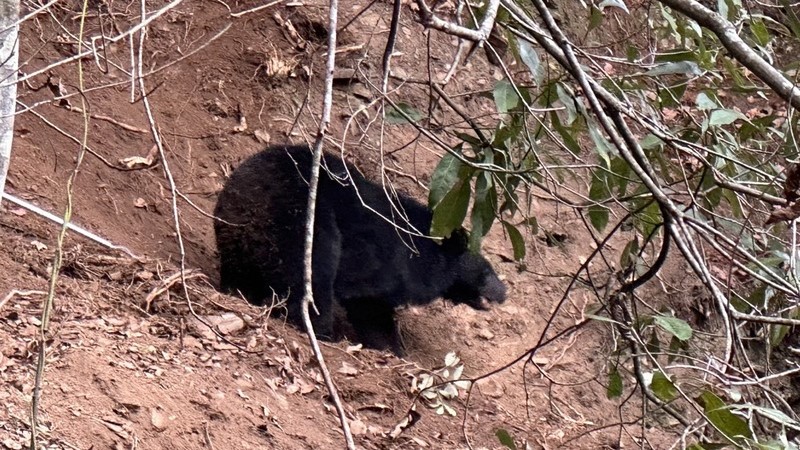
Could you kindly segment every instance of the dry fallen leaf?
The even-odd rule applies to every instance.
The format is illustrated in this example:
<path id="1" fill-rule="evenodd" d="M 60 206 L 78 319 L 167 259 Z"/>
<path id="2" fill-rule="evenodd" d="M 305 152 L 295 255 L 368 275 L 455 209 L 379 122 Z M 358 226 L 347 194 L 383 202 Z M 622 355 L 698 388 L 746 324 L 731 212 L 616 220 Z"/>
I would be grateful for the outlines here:
<path id="1" fill-rule="evenodd" d="M 357 344 L 355 345 L 351 345 L 346 348 L 346 352 L 350 354 L 352 354 L 361 351 L 363 346 L 362 344 Z"/>
<path id="2" fill-rule="evenodd" d="M 785 208 L 781 208 L 773 211 L 768 218 L 765 223 L 765 225 L 769 225 L 775 223 L 785 221 L 791 221 L 800 218 L 800 203 L 795 203 L 790 206 Z"/>
<path id="3" fill-rule="evenodd" d="M 129 440 L 130 436 L 128 432 L 125 429 L 124 423 L 119 422 L 106 419 L 102 419 L 100 422 L 124 440 Z"/>
<path id="4" fill-rule="evenodd" d="M 357 369 L 353 366 L 347 363 L 348 362 L 343 362 L 341 367 L 337 372 L 344 375 L 353 376 L 357 375 L 359 373 Z"/>
<path id="5" fill-rule="evenodd" d="M 258 129 L 254 131 L 254 135 L 256 139 L 257 140 L 261 143 L 267 145 L 269 144 L 271 137 L 269 133 L 262 129 Z"/>
<path id="6" fill-rule="evenodd" d="M 129 169 L 133 169 L 146 168 L 151 166 L 153 162 L 150 158 L 138 156 L 133 156 L 131 157 L 121 158 L 119 161 L 122 165 Z"/>
<path id="7" fill-rule="evenodd" d="M 154 163 L 158 154 L 158 147 L 154 144 L 150 149 L 145 157 L 137 156 L 133 156 L 119 159 L 119 163 L 128 169 L 141 169 L 151 167 Z"/>
<path id="8" fill-rule="evenodd" d="M 412 408 L 407 416 L 396 425 L 388 434 L 391 439 L 396 439 L 404 431 L 414 425 L 421 417 L 421 416 L 416 410 Z"/>
<path id="9" fill-rule="evenodd" d="M 11 450 L 18 450 L 22 449 L 22 445 L 16 441 L 12 440 L 11 438 L 3 440 L 3 446 Z"/>

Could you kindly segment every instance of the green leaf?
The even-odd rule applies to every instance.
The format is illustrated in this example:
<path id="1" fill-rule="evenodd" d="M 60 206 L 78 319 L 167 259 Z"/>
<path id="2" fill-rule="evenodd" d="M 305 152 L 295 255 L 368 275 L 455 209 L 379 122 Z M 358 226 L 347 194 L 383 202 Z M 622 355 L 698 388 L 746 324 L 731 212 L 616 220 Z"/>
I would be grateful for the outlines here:
<path id="1" fill-rule="evenodd" d="M 790 328 L 788 325 L 779 325 L 769 325 L 769 330 L 770 340 L 769 338 L 770 347 L 774 348 L 778 346 L 789 332 Z"/>
<path id="2" fill-rule="evenodd" d="M 495 212 L 497 208 L 497 195 L 490 172 L 481 172 L 477 177 L 475 185 L 475 193 L 471 217 L 471 222 L 472 228 L 470 236 L 470 249 L 475 252 L 479 251 L 482 239 L 489 231 L 494 222 Z"/>
<path id="3" fill-rule="evenodd" d="M 620 268 L 627 268 L 633 266 L 635 262 L 639 257 L 639 251 L 640 249 L 639 244 L 638 237 L 634 237 L 624 248 L 620 257 Z"/>
<path id="4" fill-rule="evenodd" d="M 724 18 L 729 20 L 733 19 L 729 14 L 729 8 L 727 2 L 724 0 L 717 0 L 717 6 L 719 14 Z"/>
<path id="5" fill-rule="evenodd" d="M 744 212 L 740 201 L 738 195 L 734 192 L 727 189 L 722 189 L 722 196 L 727 202 L 731 207 L 731 212 L 735 218 L 744 218 Z"/>
<path id="6" fill-rule="evenodd" d="M 670 334 L 683 341 L 689 340 L 692 336 L 692 329 L 687 322 L 673 316 L 657 315 L 654 318 L 655 324 Z"/>
<path id="7" fill-rule="evenodd" d="M 566 126 L 571 126 L 577 118 L 578 114 L 574 97 L 565 85 L 558 83 L 555 86 L 557 96 L 567 114 Z"/>
<path id="8" fill-rule="evenodd" d="M 672 108 L 680 105 L 688 84 L 684 83 L 676 86 L 661 89 L 659 95 L 659 106 L 662 108 Z"/>
<path id="9" fill-rule="evenodd" d="M 605 207 L 598 205 L 593 205 L 588 208 L 588 213 L 590 221 L 592 225 L 598 232 L 602 232 L 607 225 L 609 220 L 609 211 Z"/>
<path id="10" fill-rule="evenodd" d="M 401 124 L 417 122 L 423 118 L 423 114 L 408 104 L 403 102 L 401 102 L 394 106 L 390 106 L 386 112 L 385 117 L 386 122 L 392 124 Z"/>
<path id="11" fill-rule="evenodd" d="M 609 193 L 604 174 L 598 169 L 593 175 L 592 183 L 590 187 L 589 197 L 592 201 L 601 202 L 608 200 Z M 601 232 L 606 226 L 609 220 L 609 210 L 605 207 L 598 204 L 594 204 L 588 208 L 588 215 L 591 223 L 596 230 Z"/>
<path id="12" fill-rule="evenodd" d="M 699 62 L 700 60 L 696 50 L 677 49 L 677 50 L 657 54 L 654 58 L 654 62 L 657 63 L 678 62 L 687 61 Z"/>
<path id="13" fill-rule="evenodd" d="M 650 387 L 656 396 L 663 401 L 669 402 L 675 399 L 678 395 L 678 391 L 670 379 L 665 374 L 660 371 L 654 371 Z"/>
<path id="14" fill-rule="evenodd" d="M 527 40 L 520 39 L 518 45 L 520 58 L 530 71 L 537 86 L 541 86 L 545 74 L 538 55 L 536 51 Z"/>
<path id="15" fill-rule="evenodd" d="M 736 111 L 727 109 L 717 109 L 712 112 L 708 120 L 708 127 L 715 127 L 728 125 L 740 119 L 747 119 L 742 114 Z"/>
<path id="16" fill-rule="evenodd" d="M 466 167 L 458 157 L 449 152 L 442 157 L 431 178 L 428 203 L 431 210 L 435 209 L 445 196 L 452 188 L 460 178 L 460 172 Z M 455 153 L 461 154 L 462 145 L 459 145 L 453 148 Z"/>
<path id="17" fill-rule="evenodd" d="M 661 213 L 657 202 L 645 198 L 643 201 L 633 203 L 637 208 L 641 206 L 642 203 L 648 202 L 648 205 L 638 213 L 634 215 L 634 224 L 637 230 L 644 236 L 650 236 L 654 231 L 656 226 L 662 222 Z"/>
<path id="18" fill-rule="evenodd" d="M 661 343 L 658 337 L 657 333 L 650 333 L 650 337 L 646 344 L 647 351 L 654 354 L 658 354 L 661 353 Z"/>
<path id="19" fill-rule="evenodd" d="M 637 60 L 639 58 L 640 54 L 638 48 L 632 45 L 628 45 L 626 48 L 626 58 L 628 62 L 633 62 Z"/>
<path id="20" fill-rule="evenodd" d="M 800 422 L 793 419 L 780 410 L 759 406 L 748 403 L 744 405 L 738 405 L 733 408 L 738 409 L 742 409 L 754 411 L 760 415 L 767 418 L 772 421 L 783 426 L 788 426 L 794 428 L 800 427 Z"/>
<path id="21" fill-rule="evenodd" d="M 493 93 L 496 106 L 498 113 L 505 114 L 519 106 L 520 102 L 520 99 L 512 84 L 506 80 L 501 80 L 496 83 Z"/>
<path id="22" fill-rule="evenodd" d="M 699 110 L 712 110 L 720 108 L 721 106 L 717 101 L 704 92 L 700 92 L 697 96 L 696 100 L 696 104 Z"/>
<path id="23" fill-rule="evenodd" d="M 659 77 L 664 75 L 687 74 L 685 75 L 700 76 L 704 72 L 699 68 L 698 64 L 692 61 L 679 61 L 677 62 L 672 62 L 659 65 L 645 72 L 645 75 L 653 77 Z"/>
<path id="24" fill-rule="evenodd" d="M 629 163 L 623 158 L 619 157 L 616 157 L 611 160 L 611 165 L 610 169 L 612 173 L 608 175 L 609 183 L 612 186 L 616 186 L 617 194 L 621 196 L 625 194 L 629 181 L 631 170 Z"/>
<path id="25" fill-rule="evenodd" d="M 733 82 L 734 86 L 741 88 L 745 88 L 752 85 L 742 72 L 741 66 L 735 63 L 729 58 L 723 58 L 722 61 L 723 65 L 730 76 Z"/>
<path id="26" fill-rule="evenodd" d="M 790 0 L 780 0 L 779 3 L 783 6 L 783 10 L 786 15 L 787 20 L 790 28 L 795 38 L 800 38 L 800 21 L 795 13 Z"/>
<path id="27" fill-rule="evenodd" d="M 766 25 L 765 25 L 764 21 L 757 17 L 751 17 L 750 26 L 750 30 L 755 40 L 759 45 L 763 47 L 769 44 L 771 37 Z"/>
<path id="28" fill-rule="evenodd" d="M 562 125 L 557 112 L 553 111 L 550 116 L 553 128 L 561 137 L 563 143 L 572 154 L 576 156 L 580 155 L 582 150 L 580 145 L 575 138 L 572 131 Z"/>
<path id="29" fill-rule="evenodd" d="M 616 152 L 606 138 L 599 129 L 598 125 L 593 122 L 588 124 L 589 135 L 595 145 L 595 150 L 602 159 L 606 168 L 610 167 L 610 155 L 614 155 Z"/>
<path id="30" fill-rule="evenodd" d="M 594 320 L 601 322 L 614 324 L 619 325 L 620 323 L 611 318 L 588 313 L 584 316 L 589 319 Z"/>
<path id="31" fill-rule="evenodd" d="M 504 429 L 498 429 L 496 432 L 496 436 L 501 444 L 507 448 L 511 450 L 516 450 L 517 448 L 512 438 L 508 432 Z"/>
<path id="32" fill-rule="evenodd" d="M 650 150 L 659 148 L 663 145 L 663 141 L 655 135 L 651 134 L 647 134 L 644 138 L 642 138 L 639 144 L 645 150 Z"/>
<path id="33" fill-rule="evenodd" d="M 673 336 L 670 340 L 669 347 L 668 362 L 672 362 L 678 358 L 682 354 L 687 354 L 688 349 L 688 345 L 684 342 Z"/>
<path id="34" fill-rule="evenodd" d="M 623 381 L 621 376 L 616 368 L 613 368 L 609 374 L 609 378 L 607 390 L 607 398 L 611 399 L 620 397 L 623 392 Z"/>
<path id="35" fill-rule="evenodd" d="M 601 10 L 592 5 L 590 12 L 590 20 L 587 31 L 591 31 L 597 28 L 603 21 L 604 16 Z"/>
<path id="36" fill-rule="evenodd" d="M 524 240 L 522 235 L 516 227 L 509 223 L 503 220 L 503 226 L 511 241 L 515 260 L 520 261 L 525 258 L 526 250 Z"/>
<path id="37" fill-rule="evenodd" d="M 703 406 L 705 415 L 709 421 L 720 431 L 723 433 L 726 439 L 733 440 L 738 437 L 753 438 L 752 431 L 748 428 L 747 423 L 744 419 L 734 414 L 729 410 L 727 405 L 717 396 L 709 391 L 704 391 L 697 400 Z"/>
<path id="38" fill-rule="evenodd" d="M 454 230 L 461 226 L 466 216 L 471 192 L 469 181 L 472 173 L 464 179 L 459 179 L 449 192 L 447 193 L 433 210 L 433 216 L 430 233 L 434 236 L 447 237 Z"/>

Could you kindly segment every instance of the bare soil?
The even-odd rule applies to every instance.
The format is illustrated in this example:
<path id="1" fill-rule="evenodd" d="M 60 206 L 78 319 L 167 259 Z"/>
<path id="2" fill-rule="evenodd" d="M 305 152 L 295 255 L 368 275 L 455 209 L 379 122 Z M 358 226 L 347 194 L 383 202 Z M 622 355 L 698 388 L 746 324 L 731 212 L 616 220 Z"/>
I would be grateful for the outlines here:
<path id="1" fill-rule="evenodd" d="M 252 0 L 226 4 L 220 1 L 186 1 L 150 25 L 143 55 L 146 90 L 168 157 L 146 166 L 126 167 L 123 159 L 152 154 L 153 140 L 140 95 L 131 103 L 130 46 L 126 40 L 106 45 L 108 63 L 82 60 L 87 94 L 53 102 L 54 90 L 75 94 L 79 72 L 75 62 L 44 70 L 19 86 L 24 112 L 18 116 L 8 192 L 61 215 L 66 203 L 66 180 L 76 165 L 84 117 L 75 107 L 89 110 L 88 148 L 73 189 L 75 223 L 143 257 L 138 261 L 70 233 L 64 245 L 67 252 L 58 284 L 40 411 L 41 437 L 48 448 L 233 449 L 342 449 L 342 434 L 305 336 L 263 310 L 215 291 L 216 261 L 210 210 L 230 168 L 269 143 L 304 142 L 314 135 L 319 114 L 327 8 L 325 2 L 304 2 L 302 6 L 276 6 L 230 21 L 228 8 L 239 12 L 261 4 Z M 529 365 L 518 363 L 475 384 L 467 406 L 465 393 L 453 401 L 458 416 L 440 415 L 420 401 L 415 406 L 420 418 L 396 437 L 390 435 L 414 404 L 412 378 L 443 364 L 445 354 L 454 350 L 464 362 L 466 376 L 477 376 L 502 367 L 535 346 L 572 273 L 591 252 L 578 217 L 534 201 L 533 210 L 542 228 L 568 236 L 561 246 L 549 246 L 538 236 L 529 236 L 525 270 L 512 261 L 512 247 L 497 227 L 484 243 L 484 252 L 510 287 L 509 301 L 487 312 L 441 303 L 401 311 L 401 324 L 410 356 L 405 360 L 342 343 L 324 344 L 323 350 L 347 408 L 360 448 L 503 448 L 494 433 L 501 428 L 532 448 L 598 449 L 639 446 L 641 430 L 634 426 L 620 430 L 620 416 L 635 417 L 638 403 L 606 400 L 605 380 L 613 343 L 609 329 L 597 323 L 546 346 Z M 0 221 L 0 323 L 0 445 L 13 450 L 26 446 L 37 350 L 35 341 L 59 227 L 6 202 Z M 344 142 L 348 157 L 373 179 L 383 173 L 400 188 L 422 199 L 439 152 L 408 126 L 389 126 L 383 136 L 373 120 L 376 109 L 357 110 L 376 98 L 362 80 L 378 81 L 391 5 L 379 1 L 341 32 L 339 66 L 356 70 L 361 83 L 337 85 L 332 138 Z M 80 2 L 66 2 L 24 24 L 20 47 L 25 74 L 32 74 L 77 51 L 66 31 L 76 33 Z M 429 51 L 431 72 L 443 76 L 456 49 L 454 40 L 425 32 L 405 10 L 394 68 L 408 78 L 424 79 Z M 500 73 L 477 57 L 453 79 L 453 90 L 489 90 Z M 590 297 L 576 290 L 567 301 L 549 336 L 581 319 Z M 108 35 L 138 22 L 138 6 L 115 5 L 101 19 Z M 178 275 L 181 262 L 167 168 L 182 196 L 177 200 L 188 278 L 185 291 Z M 426 109 L 426 89 L 407 83 L 393 99 Z M 461 100 L 474 115 L 493 112 L 490 100 L 477 94 Z M 368 1 L 344 2 L 340 24 L 346 24 Z M 195 319 L 189 305 L 198 316 L 219 326 L 225 341 Z M 87 34 L 101 31 L 96 11 L 87 22 Z M 654 448 L 674 436 L 647 434 Z M 208 41 L 231 22 L 226 34 Z"/>

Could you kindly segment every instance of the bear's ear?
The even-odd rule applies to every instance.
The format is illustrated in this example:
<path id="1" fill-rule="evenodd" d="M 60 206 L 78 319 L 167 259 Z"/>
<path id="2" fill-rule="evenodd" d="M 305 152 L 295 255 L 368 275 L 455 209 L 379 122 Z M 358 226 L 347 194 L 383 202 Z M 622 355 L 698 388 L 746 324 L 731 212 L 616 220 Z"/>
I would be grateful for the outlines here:
<path id="1" fill-rule="evenodd" d="M 469 233 L 462 226 L 452 231 L 450 236 L 442 240 L 442 250 L 448 253 L 455 254 L 460 254 L 464 252 L 468 249 L 469 239 Z"/>

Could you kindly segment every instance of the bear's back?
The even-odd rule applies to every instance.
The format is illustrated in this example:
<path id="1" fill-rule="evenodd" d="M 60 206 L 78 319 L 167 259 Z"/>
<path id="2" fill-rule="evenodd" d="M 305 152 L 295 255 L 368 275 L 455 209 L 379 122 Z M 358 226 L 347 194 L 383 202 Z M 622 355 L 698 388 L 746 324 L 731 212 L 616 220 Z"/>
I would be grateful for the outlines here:
<path id="1" fill-rule="evenodd" d="M 353 167 L 343 162 L 338 155 L 325 154 L 319 181 L 314 238 L 329 239 L 333 234 L 339 237 L 336 255 L 318 254 L 315 244 L 315 258 L 325 258 L 324 264 L 336 265 L 335 295 L 341 300 L 372 297 L 397 305 L 411 300 L 424 302 L 441 295 L 442 287 L 453 276 L 448 271 L 448 256 L 430 239 L 414 235 L 425 235 L 429 231 L 432 215 L 424 205 L 405 195 L 391 193 L 388 186 L 368 181 Z M 250 302 L 260 304 L 272 294 L 267 285 L 279 296 L 302 296 L 303 251 L 308 191 L 312 154 L 307 146 L 281 146 L 269 148 L 249 158 L 236 169 L 219 196 L 215 216 L 232 224 L 216 221 L 215 228 L 221 264 L 221 285 L 223 289 L 241 291 Z"/>

